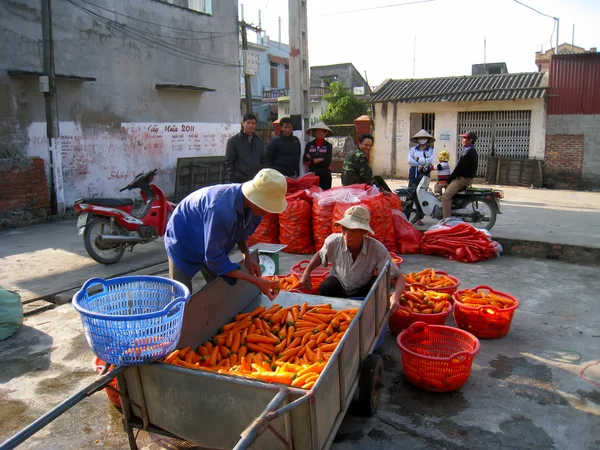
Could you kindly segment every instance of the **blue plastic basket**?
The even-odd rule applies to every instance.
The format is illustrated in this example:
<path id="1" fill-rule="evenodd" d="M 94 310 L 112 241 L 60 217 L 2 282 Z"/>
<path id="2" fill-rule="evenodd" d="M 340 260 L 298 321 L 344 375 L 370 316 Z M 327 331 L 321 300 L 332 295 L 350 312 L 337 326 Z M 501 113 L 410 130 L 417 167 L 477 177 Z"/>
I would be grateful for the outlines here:
<path id="1" fill-rule="evenodd" d="M 163 357 L 175 349 L 180 337 L 185 304 L 190 298 L 189 288 L 179 282 L 161 277 L 149 276 L 126 276 L 106 280 L 95 278 L 88 280 L 73 297 L 73 306 L 80 313 L 86 338 L 94 354 L 104 361 L 116 365 L 128 366 L 153 362 Z"/>

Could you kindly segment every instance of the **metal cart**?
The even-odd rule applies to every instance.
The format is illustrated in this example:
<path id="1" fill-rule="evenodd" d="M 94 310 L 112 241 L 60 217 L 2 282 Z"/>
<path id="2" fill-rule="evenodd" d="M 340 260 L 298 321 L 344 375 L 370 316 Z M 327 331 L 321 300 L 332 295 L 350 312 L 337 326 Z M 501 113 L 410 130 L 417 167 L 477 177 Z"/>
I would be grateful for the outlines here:
<path id="1" fill-rule="evenodd" d="M 253 449 L 319 450 L 329 448 L 358 387 L 361 412 L 370 416 L 377 410 L 380 394 L 383 366 L 381 356 L 372 353 L 379 336 L 385 329 L 389 312 L 389 262 L 377 279 L 364 301 L 324 297 L 284 292 L 278 295 L 276 302 L 284 306 L 303 303 L 314 304 L 331 303 L 333 309 L 360 308 L 314 387 L 309 391 L 301 389 L 204 371 L 198 371 L 160 363 L 117 368 L 60 405 L 0 446 L 0 450 L 12 449 L 87 396 L 107 386 L 113 376 L 117 376 L 124 423 L 131 449 L 137 449 L 133 430 L 139 429 L 188 441 L 200 446 L 215 449 Z M 217 333 L 219 328 L 241 311 L 249 311 L 262 304 L 268 307 L 271 303 L 255 286 L 240 282 L 231 287 L 220 277 L 195 294 L 186 306 L 179 348 L 186 346 L 196 347 Z"/>

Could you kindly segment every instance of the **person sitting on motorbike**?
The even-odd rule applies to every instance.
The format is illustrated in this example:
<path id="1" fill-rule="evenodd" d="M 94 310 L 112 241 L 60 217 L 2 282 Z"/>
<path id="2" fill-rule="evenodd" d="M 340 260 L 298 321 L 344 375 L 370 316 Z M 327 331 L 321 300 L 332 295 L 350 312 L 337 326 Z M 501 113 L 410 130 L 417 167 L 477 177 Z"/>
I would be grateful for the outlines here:
<path id="1" fill-rule="evenodd" d="M 450 156 L 449 152 L 444 150 L 440 154 L 438 158 L 439 162 L 437 165 L 431 165 L 430 168 L 431 171 L 436 170 L 438 171 L 438 181 L 434 187 L 434 193 L 440 195 L 443 193 L 443 189 L 447 187 L 449 178 L 451 173 L 449 162 Z"/>
<path id="2" fill-rule="evenodd" d="M 458 192 L 471 185 L 473 179 L 477 173 L 478 161 L 478 156 L 474 146 L 477 139 L 476 133 L 470 131 L 458 136 L 462 138 L 462 143 L 463 149 L 456 167 L 451 174 L 448 180 L 449 184 L 442 197 L 443 217 L 446 218 L 451 217 L 452 209 L 452 198 Z"/>
<path id="3" fill-rule="evenodd" d="M 208 283 L 221 275 L 228 284 L 233 285 L 239 280 L 244 280 L 257 286 L 263 294 L 273 300 L 275 296 L 273 289 L 277 287 L 277 283 L 261 277 L 261 267 L 251 258 L 247 240 L 258 226 L 266 213 L 280 214 L 288 207 L 285 198 L 287 187 L 286 177 L 274 169 L 262 169 L 253 179 L 244 183 L 225 184 L 205 187 L 190 194 L 177 205 L 167 225 L 164 240 L 169 262 L 169 277 L 183 283 L 192 291 L 192 279 L 200 270 Z M 228 255 L 237 244 L 242 253 L 245 265 L 249 273 L 242 271 L 239 264 L 231 262 Z"/>
<path id="4" fill-rule="evenodd" d="M 384 245 L 366 234 L 375 234 L 370 226 L 370 213 L 364 206 L 352 206 L 346 210 L 343 218 L 334 224 L 342 227 L 342 232 L 332 234 L 326 239 L 322 248 L 311 259 L 300 280 L 305 289 L 310 290 L 312 286 L 310 273 L 320 265 L 326 267 L 329 263 L 333 264 L 330 274 L 319 286 L 318 295 L 342 298 L 354 297 L 365 297 L 376 280 L 375 273 L 381 273 L 386 263 L 390 261 L 390 277 L 395 280 L 395 293 L 391 300 L 390 306 L 393 312 L 398 308 L 400 297 L 405 287 L 405 282 L 400 270 L 393 262 L 389 253 Z"/>

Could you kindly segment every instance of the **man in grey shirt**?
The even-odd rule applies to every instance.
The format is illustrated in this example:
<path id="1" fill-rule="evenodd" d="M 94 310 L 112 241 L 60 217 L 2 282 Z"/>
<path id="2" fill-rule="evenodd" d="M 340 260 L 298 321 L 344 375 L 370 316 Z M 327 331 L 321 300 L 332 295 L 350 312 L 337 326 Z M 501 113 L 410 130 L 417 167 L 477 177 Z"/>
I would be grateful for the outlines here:
<path id="1" fill-rule="evenodd" d="M 388 261 L 390 262 L 390 274 L 392 279 L 396 278 L 394 295 L 390 305 L 393 312 L 398 308 L 400 297 L 405 287 L 405 281 L 399 268 L 394 264 L 388 251 L 384 245 L 375 239 L 366 235 L 374 233 L 370 226 L 370 212 L 363 206 L 353 206 L 346 210 L 343 218 L 333 224 L 342 226 L 342 232 L 333 234 L 328 237 L 320 251 L 314 255 L 302 276 L 300 281 L 305 289 L 311 289 L 311 282 L 310 273 L 320 265 L 326 266 L 329 262 L 333 265 L 330 274 L 319 287 L 318 295 L 333 297 L 365 297 L 368 293 L 375 280 L 375 274 L 381 272 Z"/>

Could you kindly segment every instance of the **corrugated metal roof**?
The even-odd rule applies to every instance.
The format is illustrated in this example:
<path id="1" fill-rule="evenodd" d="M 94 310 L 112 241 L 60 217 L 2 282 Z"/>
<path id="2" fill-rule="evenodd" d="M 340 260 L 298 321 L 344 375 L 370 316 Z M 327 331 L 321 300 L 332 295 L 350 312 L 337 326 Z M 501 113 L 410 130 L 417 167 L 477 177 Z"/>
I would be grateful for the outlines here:
<path id="1" fill-rule="evenodd" d="M 448 77 L 444 78 L 388 80 L 371 98 L 371 102 L 385 102 L 389 101 L 405 103 L 454 102 L 515 100 L 522 99 L 538 99 L 543 97 L 546 87 L 543 83 L 544 73 L 534 72 L 510 74 Z"/>

